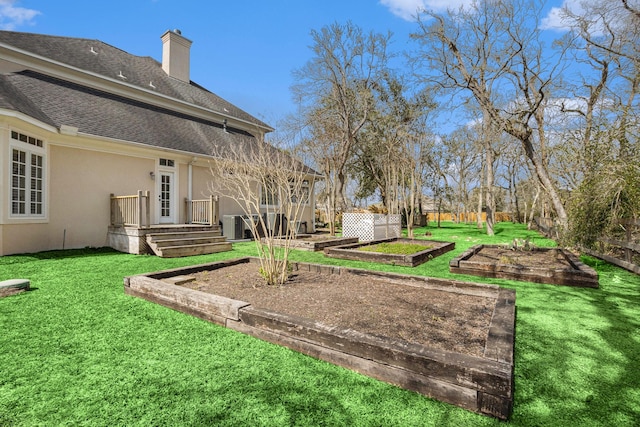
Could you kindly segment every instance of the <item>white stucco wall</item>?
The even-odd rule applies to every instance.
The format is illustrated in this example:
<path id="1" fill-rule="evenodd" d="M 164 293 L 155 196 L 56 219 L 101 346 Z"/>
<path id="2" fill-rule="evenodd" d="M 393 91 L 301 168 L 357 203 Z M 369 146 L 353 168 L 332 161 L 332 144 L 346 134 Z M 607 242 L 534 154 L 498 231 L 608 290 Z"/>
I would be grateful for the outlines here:
<path id="1" fill-rule="evenodd" d="M 192 199 L 207 199 L 212 192 L 210 184 L 212 179 L 209 160 L 200 158 L 194 163 L 194 158 L 186 153 L 173 153 L 125 142 L 100 139 L 82 135 L 63 135 L 56 129 L 15 117 L 0 118 L 0 255 L 37 252 L 48 250 L 106 246 L 108 228 L 110 220 L 110 194 L 123 195 L 134 195 L 139 190 L 150 192 L 151 207 L 150 212 L 152 225 L 158 223 L 158 176 L 163 167 L 158 165 L 160 157 L 175 160 L 174 168 L 163 168 L 175 172 L 175 223 L 186 223 L 185 198 L 189 198 L 189 163 L 192 163 Z M 11 162 L 10 133 L 12 129 L 40 138 L 44 141 L 45 159 L 45 215 L 41 218 L 15 218 L 10 215 Z M 244 214 L 239 205 L 231 198 L 220 195 L 219 215 Z M 300 220 L 307 221 L 308 231 L 312 231 L 314 212 L 312 202 L 302 213 Z"/>
<path id="2" fill-rule="evenodd" d="M 110 194 L 126 195 L 135 193 L 139 190 L 150 190 L 152 197 L 156 197 L 155 183 L 150 177 L 149 172 L 156 170 L 157 154 L 152 151 L 115 142 L 93 140 L 85 136 L 61 135 L 57 130 L 35 125 L 18 120 L 8 120 L 0 123 L 0 255 L 34 252 L 66 248 L 98 247 L 105 246 L 110 216 Z M 45 215 L 40 218 L 25 218 L 15 217 L 10 214 L 11 162 L 10 133 L 12 129 L 43 139 L 45 154 Z"/>

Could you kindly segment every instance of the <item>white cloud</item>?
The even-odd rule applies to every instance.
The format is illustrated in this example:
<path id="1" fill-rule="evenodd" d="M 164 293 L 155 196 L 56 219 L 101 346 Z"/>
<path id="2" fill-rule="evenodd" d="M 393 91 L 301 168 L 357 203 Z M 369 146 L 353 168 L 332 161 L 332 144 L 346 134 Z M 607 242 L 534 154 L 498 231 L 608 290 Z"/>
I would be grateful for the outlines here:
<path id="1" fill-rule="evenodd" d="M 448 8 L 453 9 L 472 4 L 473 0 L 380 0 L 380 4 L 387 7 L 393 14 L 407 21 L 414 21 L 418 13 L 426 10 L 430 10 L 436 12 L 445 12 Z"/>
<path id="2" fill-rule="evenodd" d="M 7 30 L 12 30 L 21 25 L 31 24 L 31 22 L 40 12 L 36 10 L 15 6 L 16 0 L 0 0 L 0 29 Z"/>
<path id="3" fill-rule="evenodd" d="M 547 16 L 542 19 L 540 27 L 543 30 L 553 30 L 563 32 L 571 30 L 574 23 L 566 14 L 566 9 L 577 15 L 581 15 L 584 14 L 584 9 L 580 0 L 564 0 L 560 7 L 552 7 Z"/>
<path id="4" fill-rule="evenodd" d="M 589 30 L 592 35 L 601 35 L 606 32 L 604 22 L 610 27 L 616 30 L 624 31 L 624 25 L 630 25 L 631 14 L 623 7 L 622 2 L 611 2 L 611 0 L 563 0 L 562 5 L 558 7 L 551 8 L 547 16 L 542 19 L 540 29 L 545 30 L 551 30 L 559 32 L 566 32 L 575 29 L 578 25 L 576 17 L 586 19 L 589 23 Z M 628 3 L 632 8 L 637 9 L 640 5 L 640 1 L 636 0 L 629 0 Z"/>

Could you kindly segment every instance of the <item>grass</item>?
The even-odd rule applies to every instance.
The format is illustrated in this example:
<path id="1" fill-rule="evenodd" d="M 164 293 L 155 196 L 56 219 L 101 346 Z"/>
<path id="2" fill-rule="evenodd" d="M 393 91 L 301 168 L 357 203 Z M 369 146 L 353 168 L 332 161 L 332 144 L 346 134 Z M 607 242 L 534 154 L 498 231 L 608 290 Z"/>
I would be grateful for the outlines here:
<path id="1" fill-rule="evenodd" d="M 254 243 L 240 243 L 229 253 L 178 259 L 122 254 L 107 249 L 64 251 L 0 257 L 0 279 L 29 278 L 35 290 L 0 300 L 0 426 L 108 425 L 112 426 L 307 425 L 354 426 L 634 426 L 640 424 L 640 277 L 591 257 L 581 258 L 600 273 L 600 289 L 575 288 L 455 275 L 456 279 L 495 283 L 517 291 L 517 316 L 515 362 L 515 403 L 512 417 L 506 424 L 369 378 L 350 371 L 124 294 L 122 277 L 133 274 L 255 254 Z M 451 278 L 447 261 L 477 243 L 498 244 L 529 236 L 536 246 L 554 246 L 553 242 L 513 224 L 500 223 L 491 239 L 472 226 L 444 223 L 444 228 L 421 228 L 432 233 L 427 239 L 455 241 L 457 249 L 414 268 L 324 258 L 322 254 L 295 250 L 291 256 L 298 260 Z"/>
<path id="2" fill-rule="evenodd" d="M 426 250 L 431 248 L 431 246 L 422 244 L 412 243 L 386 242 L 382 242 L 376 244 L 358 247 L 357 250 L 368 252 L 375 252 L 387 254 L 405 255 L 409 255 Z"/>

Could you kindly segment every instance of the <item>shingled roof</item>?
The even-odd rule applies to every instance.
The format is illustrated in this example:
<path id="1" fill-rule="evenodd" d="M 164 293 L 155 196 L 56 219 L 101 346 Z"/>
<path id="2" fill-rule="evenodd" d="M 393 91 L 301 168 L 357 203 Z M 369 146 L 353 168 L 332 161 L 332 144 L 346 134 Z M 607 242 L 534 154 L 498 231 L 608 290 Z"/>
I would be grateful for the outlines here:
<path id="1" fill-rule="evenodd" d="M 152 58 L 136 56 L 97 40 L 62 37 L 5 31 L 0 31 L 0 43 L 97 75 L 107 77 L 113 81 L 125 75 L 127 84 L 214 112 L 210 120 L 181 113 L 137 98 L 118 95 L 84 85 L 43 74 L 37 70 L 26 70 L 0 75 L 0 108 L 15 110 L 57 128 L 63 125 L 75 127 L 82 133 L 203 155 L 211 155 L 213 146 L 228 144 L 254 138 L 251 133 L 231 127 L 223 129 L 222 120 L 214 120 L 215 114 L 259 128 L 263 131 L 272 130 L 268 125 L 193 82 L 184 82 L 168 76 L 163 70 L 161 64 Z"/>

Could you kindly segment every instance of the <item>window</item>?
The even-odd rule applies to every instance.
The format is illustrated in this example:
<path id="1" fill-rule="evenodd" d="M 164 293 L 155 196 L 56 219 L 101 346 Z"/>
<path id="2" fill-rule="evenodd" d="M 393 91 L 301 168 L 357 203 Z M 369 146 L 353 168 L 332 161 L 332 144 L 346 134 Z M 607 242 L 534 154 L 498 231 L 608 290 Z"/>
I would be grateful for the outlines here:
<path id="1" fill-rule="evenodd" d="M 42 148 L 43 146 L 43 141 L 39 139 L 14 131 L 12 131 L 11 134 L 12 139 L 23 142 Z"/>
<path id="2" fill-rule="evenodd" d="M 159 161 L 159 165 L 161 166 L 170 167 L 174 167 L 175 163 L 173 159 L 168 159 L 160 158 Z"/>
<path id="3" fill-rule="evenodd" d="M 310 186 L 308 180 L 305 180 L 300 183 L 291 183 L 289 186 L 289 202 L 295 204 L 300 203 L 304 205 L 309 205 Z M 280 190 L 274 182 L 270 184 L 262 187 L 261 196 L 261 206 L 279 206 L 280 202 Z M 286 188 L 282 192 L 286 192 Z"/>
<path id="4" fill-rule="evenodd" d="M 44 215 L 44 154 L 41 149 L 44 146 L 42 140 L 17 132 L 12 131 L 11 136 L 13 140 L 19 142 L 11 149 L 11 214 L 14 216 L 22 216 L 27 217 Z"/>
<path id="5" fill-rule="evenodd" d="M 290 186 L 291 200 L 292 203 L 297 204 L 299 199 L 303 205 L 309 205 L 309 200 L 310 188 L 308 180 L 303 180 L 298 189 L 295 189 L 293 184 Z"/>
<path id="6" fill-rule="evenodd" d="M 261 193 L 261 202 L 260 202 L 262 206 L 279 206 L 279 202 L 278 189 L 276 185 L 267 185 L 263 187 Z"/>

